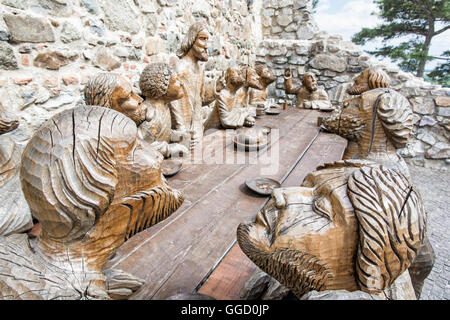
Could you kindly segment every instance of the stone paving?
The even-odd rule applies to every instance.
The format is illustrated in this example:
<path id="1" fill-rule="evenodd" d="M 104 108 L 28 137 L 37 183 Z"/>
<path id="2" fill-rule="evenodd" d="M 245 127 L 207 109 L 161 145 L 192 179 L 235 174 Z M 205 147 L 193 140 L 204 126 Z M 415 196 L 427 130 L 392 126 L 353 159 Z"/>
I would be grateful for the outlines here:
<path id="1" fill-rule="evenodd" d="M 413 166 L 409 166 L 411 176 L 414 183 L 421 193 L 428 215 L 428 229 L 427 233 L 430 241 L 434 249 L 436 257 L 435 264 L 429 276 L 425 281 L 420 299 L 423 300 L 450 300 L 450 262 L 449 258 L 450 248 L 450 234 L 449 230 L 450 226 L 450 171 L 441 171 Z"/>

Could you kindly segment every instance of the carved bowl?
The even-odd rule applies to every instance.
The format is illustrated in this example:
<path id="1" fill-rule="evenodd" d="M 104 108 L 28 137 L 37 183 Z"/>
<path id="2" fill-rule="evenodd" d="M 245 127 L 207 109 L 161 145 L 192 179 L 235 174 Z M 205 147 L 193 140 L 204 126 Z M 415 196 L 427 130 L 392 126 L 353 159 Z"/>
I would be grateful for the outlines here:
<path id="1" fill-rule="evenodd" d="M 267 129 L 263 129 L 262 127 L 253 127 L 251 128 L 244 128 L 238 129 L 236 134 L 233 139 L 235 145 L 239 150 L 252 151 L 259 150 L 267 146 L 268 143 L 267 138 Z"/>

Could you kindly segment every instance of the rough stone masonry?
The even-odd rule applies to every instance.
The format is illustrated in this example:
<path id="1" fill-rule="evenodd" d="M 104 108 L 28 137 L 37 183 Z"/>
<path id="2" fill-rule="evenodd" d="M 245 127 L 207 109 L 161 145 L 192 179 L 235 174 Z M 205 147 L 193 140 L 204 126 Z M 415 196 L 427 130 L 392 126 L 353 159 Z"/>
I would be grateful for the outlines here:
<path id="1" fill-rule="evenodd" d="M 128 77 L 138 93 L 138 76 L 148 62 L 161 61 L 177 62 L 175 53 L 190 24 L 200 19 L 209 26 L 211 34 L 209 53 L 211 57 L 206 65 L 207 75 L 211 82 L 230 66 L 265 61 L 279 78 L 270 88 L 270 96 L 280 101 L 295 100 L 295 96 L 286 96 L 283 89 L 283 72 L 286 67 L 292 68 L 294 79 L 307 71 L 314 72 L 336 106 L 346 97 L 345 90 L 357 73 L 370 66 L 382 66 L 391 77 L 393 87 L 409 99 L 416 117 L 414 136 L 400 154 L 411 164 L 447 170 L 450 164 L 450 90 L 424 81 L 395 67 L 384 65 L 338 35 L 331 35 L 320 31 L 313 18 L 311 0 L 255 0 L 250 10 L 245 0 L 65 0 L 0 0 L 0 101 L 4 109 L 20 117 L 20 127 L 9 135 L 17 142 L 24 145 L 42 122 L 59 112 L 83 103 L 81 92 L 91 75 L 106 71 L 116 72 Z"/>

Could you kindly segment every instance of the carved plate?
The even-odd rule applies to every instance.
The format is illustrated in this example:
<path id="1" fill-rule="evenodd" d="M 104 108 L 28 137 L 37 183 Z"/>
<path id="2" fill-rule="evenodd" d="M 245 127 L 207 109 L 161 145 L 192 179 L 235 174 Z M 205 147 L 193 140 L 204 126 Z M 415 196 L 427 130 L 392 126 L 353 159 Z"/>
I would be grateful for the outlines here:
<path id="1" fill-rule="evenodd" d="M 164 160 L 162 164 L 162 172 L 164 176 L 168 177 L 172 176 L 176 174 L 181 170 L 182 166 L 182 162 L 179 160 Z"/>
<path id="2" fill-rule="evenodd" d="M 246 184 L 248 188 L 257 193 L 263 195 L 271 195 L 273 190 L 280 187 L 281 185 L 279 182 L 273 179 L 267 178 L 250 178 L 246 180 Z"/>
<path id="3" fill-rule="evenodd" d="M 261 128 L 263 133 L 267 135 L 269 135 L 272 129 L 273 128 L 271 128 L 267 126 L 262 126 Z"/>
<path id="4" fill-rule="evenodd" d="M 274 105 L 271 106 L 271 107 L 265 110 L 265 113 L 271 115 L 276 115 L 281 113 L 282 109 L 281 107 Z"/>

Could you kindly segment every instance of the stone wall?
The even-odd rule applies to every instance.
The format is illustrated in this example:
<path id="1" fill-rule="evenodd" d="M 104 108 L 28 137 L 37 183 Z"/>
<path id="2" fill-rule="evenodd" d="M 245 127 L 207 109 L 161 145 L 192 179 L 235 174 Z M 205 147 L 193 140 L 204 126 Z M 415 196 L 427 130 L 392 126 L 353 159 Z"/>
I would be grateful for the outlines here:
<path id="1" fill-rule="evenodd" d="M 312 2 L 309 0 L 265 0 L 263 3 L 263 9 L 261 13 L 262 19 L 263 33 L 264 37 L 274 39 L 311 39 L 318 30 L 317 26 L 311 18 L 312 10 Z"/>
<path id="2" fill-rule="evenodd" d="M 307 71 L 317 74 L 319 84 L 327 91 L 333 104 L 337 106 L 348 96 L 345 91 L 357 74 L 368 67 L 381 67 L 390 75 L 392 87 L 397 90 L 409 99 L 416 117 L 414 133 L 407 147 L 398 151 L 407 162 L 422 166 L 448 170 L 450 166 L 450 89 L 425 82 L 422 78 L 418 78 L 409 73 L 403 72 L 394 66 L 381 62 L 363 51 L 351 42 L 345 41 L 338 35 L 331 35 L 324 32 L 317 32 L 305 38 L 299 37 L 299 33 L 294 34 L 291 30 L 300 30 L 306 26 L 315 26 L 311 12 L 311 1 L 265 1 L 261 11 L 264 38 L 258 47 L 256 61 L 267 63 L 277 77 L 276 84 L 269 87 L 270 96 L 280 102 L 291 101 L 295 105 L 295 95 L 286 95 L 283 88 L 283 76 L 285 68 L 291 68 L 293 77 L 300 81 L 300 77 Z M 309 21 L 292 18 L 296 16 L 309 18 Z M 280 27 L 280 21 L 288 25 L 284 28 Z M 291 18 L 285 18 L 292 13 Z M 294 10 L 295 6 L 300 9 Z"/>
<path id="3" fill-rule="evenodd" d="M 0 0 L 0 101 L 4 108 L 20 117 L 20 127 L 11 134 L 12 138 L 24 145 L 41 123 L 56 113 L 82 103 L 81 93 L 90 76 L 99 72 L 110 71 L 119 73 L 127 77 L 139 92 L 137 85 L 140 73 L 148 62 L 160 60 L 176 62 L 175 53 L 190 25 L 196 21 L 204 21 L 210 28 L 210 61 L 206 64 L 207 74 L 211 79 L 218 76 L 230 65 L 237 63 L 251 63 L 255 58 L 254 49 L 261 37 L 261 23 L 259 17 L 248 11 L 246 0 L 218 0 L 212 1 L 195 0 Z"/>
<path id="4" fill-rule="evenodd" d="M 207 75 L 211 80 L 220 76 L 227 67 L 238 63 L 245 64 L 257 61 L 267 62 L 279 79 L 269 87 L 272 99 L 296 101 L 294 96 L 286 96 L 283 89 L 283 75 L 285 67 L 291 67 L 295 79 L 308 71 L 316 72 L 320 84 L 326 89 L 333 103 L 337 105 L 346 97 L 345 90 L 350 84 L 353 77 L 365 68 L 382 64 L 351 43 L 342 40 L 340 36 L 319 32 L 313 19 L 311 0 L 254 0 L 249 12 L 246 0 L 22 0 L 0 0 L 0 102 L 5 109 L 19 116 L 21 125 L 9 135 L 19 143 L 25 144 L 39 125 L 56 113 L 83 103 L 81 92 L 91 75 L 104 71 L 113 71 L 128 77 L 138 93 L 137 83 L 140 73 L 147 63 L 160 60 L 176 62 L 175 53 L 190 24 L 198 20 L 206 22 L 210 29 L 210 60 L 206 64 Z M 393 87 L 408 97 L 416 114 L 416 129 L 409 145 L 400 151 L 407 161 L 419 165 L 448 169 L 450 162 L 450 90 L 433 85 L 391 66 L 384 66 L 392 79 Z"/>

